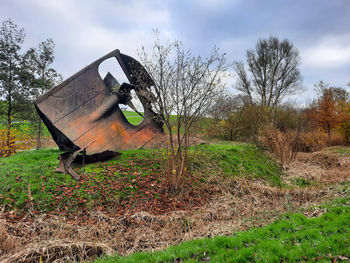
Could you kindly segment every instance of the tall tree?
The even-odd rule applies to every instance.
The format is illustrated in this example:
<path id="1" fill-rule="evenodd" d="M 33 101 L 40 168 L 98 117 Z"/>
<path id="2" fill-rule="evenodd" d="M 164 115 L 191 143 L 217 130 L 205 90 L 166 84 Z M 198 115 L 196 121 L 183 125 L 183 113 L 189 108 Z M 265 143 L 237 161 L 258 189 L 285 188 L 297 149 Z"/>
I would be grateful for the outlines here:
<path id="1" fill-rule="evenodd" d="M 9 19 L 2 23 L 0 30 L 0 83 L 1 99 L 4 99 L 6 102 L 6 113 L 8 130 L 7 133 L 7 146 L 10 150 L 11 138 L 11 134 L 12 118 L 15 101 L 20 99 L 22 91 L 21 86 L 21 66 L 22 56 L 20 55 L 21 45 L 23 44 L 25 36 L 23 28 L 19 28 Z"/>
<path id="2" fill-rule="evenodd" d="M 38 48 L 32 48 L 28 50 L 25 56 L 25 66 L 27 73 L 32 77 L 27 77 L 32 81 L 29 81 L 29 90 L 32 100 L 43 94 L 48 90 L 54 87 L 58 82 L 62 80 L 62 76 L 55 71 L 51 66 L 54 60 L 54 47 L 55 45 L 52 39 L 48 39 L 39 44 Z M 40 117 L 36 114 L 37 130 L 37 144 L 36 148 L 40 150 L 41 146 L 42 122 Z"/>
<path id="3" fill-rule="evenodd" d="M 236 89 L 240 91 L 250 98 L 251 102 L 256 101 L 262 106 L 274 108 L 278 105 L 285 96 L 293 94 L 301 90 L 301 76 L 298 67 L 300 63 L 300 58 L 298 50 L 293 45 L 290 41 L 286 39 L 281 41 L 276 37 L 271 37 L 268 39 L 262 39 L 258 40 L 255 49 L 248 50 L 246 54 L 246 60 L 247 66 L 245 66 L 243 62 L 236 62 L 234 68 L 238 78 Z"/>

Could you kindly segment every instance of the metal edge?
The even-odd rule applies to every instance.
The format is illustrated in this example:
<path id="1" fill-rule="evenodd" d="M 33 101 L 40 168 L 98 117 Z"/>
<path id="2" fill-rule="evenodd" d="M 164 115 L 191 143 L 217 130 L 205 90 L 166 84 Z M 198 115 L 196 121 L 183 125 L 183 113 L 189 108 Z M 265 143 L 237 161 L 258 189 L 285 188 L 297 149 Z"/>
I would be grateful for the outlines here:
<path id="1" fill-rule="evenodd" d="M 54 87 L 46 93 L 38 97 L 34 102 L 34 104 L 38 104 L 59 90 L 70 82 L 77 78 L 78 77 L 84 72 L 95 66 L 100 64 L 105 60 L 112 57 L 117 57 L 117 54 L 120 54 L 119 49 L 116 49 L 106 55 L 98 59 L 82 69 L 69 78 L 62 82 L 58 85 Z"/>

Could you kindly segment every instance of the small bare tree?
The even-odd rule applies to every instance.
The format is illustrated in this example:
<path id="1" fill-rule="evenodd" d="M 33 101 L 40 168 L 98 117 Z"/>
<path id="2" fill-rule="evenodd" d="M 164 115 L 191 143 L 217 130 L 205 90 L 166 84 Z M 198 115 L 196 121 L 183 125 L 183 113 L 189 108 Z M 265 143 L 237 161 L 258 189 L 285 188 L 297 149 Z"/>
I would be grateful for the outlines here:
<path id="1" fill-rule="evenodd" d="M 182 43 L 177 40 L 171 42 L 161 43 L 157 32 L 152 52 L 148 54 L 143 46 L 139 53 L 140 60 L 154 81 L 154 85 L 152 91 L 156 97 L 153 101 L 153 106 L 155 110 L 160 116 L 166 127 L 168 138 L 168 154 L 169 184 L 172 190 L 178 191 L 182 184 L 183 177 L 186 173 L 186 163 L 188 159 L 188 149 L 192 142 L 191 137 L 195 125 L 199 120 L 206 115 L 215 98 L 223 92 L 225 85 L 223 81 L 228 74 L 227 69 L 230 65 L 226 62 L 225 54 L 221 54 L 217 48 L 214 48 L 210 56 L 205 59 L 199 56 L 193 56 L 190 51 L 185 51 Z"/>

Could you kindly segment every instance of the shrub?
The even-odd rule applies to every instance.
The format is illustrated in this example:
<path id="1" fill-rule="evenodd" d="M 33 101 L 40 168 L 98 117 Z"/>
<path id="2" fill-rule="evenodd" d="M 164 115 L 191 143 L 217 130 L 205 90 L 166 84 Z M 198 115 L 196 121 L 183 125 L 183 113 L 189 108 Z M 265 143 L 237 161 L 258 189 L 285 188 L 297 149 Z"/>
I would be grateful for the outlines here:
<path id="1" fill-rule="evenodd" d="M 297 152 L 311 152 L 318 151 L 329 145 L 328 144 L 328 137 L 326 133 L 320 131 L 304 132 L 300 132 L 293 130 L 280 131 L 280 130 L 274 127 L 270 126 L 265 126 L 260 135 L 259 139 L 260 143 L 268 149 L 272 153 L 277 157 L 281 166 L 292 161 L 295 159 Z M 345 142 L 342 137 L 339 133 L 332 133 L 331 138 L 331 145 L 341 145 Z"/>
<path id="2" fill-rule="evenodd" d="M 349 121 L 342 123 L 340 127 L 339 126 L 339 131 L 340 133 L 343 137 L 346 143 L 350 144 L 350 121 Z"/>
<path id="3" fill-rule="evenodd" d="M 276 128 L 271 126 L 265 126 L 260 134 L 259 140 L 264 146 L 268 148 L 269 151 L 275 155 L 278 159 L 281 166 L 294 160 L 297 152 L 296 146 L 298 141 L 298 136 L 299 134 L 293 131 L 289 130 L 283 132 Z"/>
<path id="4" fill-rule="evenodd" d="M 326 133 L 319 131 L 314 131 L 310 132 L 302 132 L 298 140 L 297 147 L 297 151 L 302 152 L 313 152 L 318 151 L 323 149 L 323 148 L 328 146 L 328 137 Z M 330 140 L 330 146 L 340 145 L 344 145 L 345 143 L 343 136 L 339 133 L 334 131 L 331 135 Z"/>
<path id="5" fill-rule="evenodd" d="M 0 157 L 5 157 L 10 156 L 15 153 L 19 150 L 29 149 L 33 147 L 34 143 L 34 140 L 26 133 L 18 130 L 12 127 L 10 128 L 6 128 L 0 129 Z"/>
<path id="6" fill-rule="evenodd" d="M 328 140 L 327 134 L 320 131 L 311 131 L 309 132 L 303 132 L 301 133 L 298 141 L 297 150 L 301 152 L 311 152 L 318 151 L 322 149 L 327 146 Z"/>

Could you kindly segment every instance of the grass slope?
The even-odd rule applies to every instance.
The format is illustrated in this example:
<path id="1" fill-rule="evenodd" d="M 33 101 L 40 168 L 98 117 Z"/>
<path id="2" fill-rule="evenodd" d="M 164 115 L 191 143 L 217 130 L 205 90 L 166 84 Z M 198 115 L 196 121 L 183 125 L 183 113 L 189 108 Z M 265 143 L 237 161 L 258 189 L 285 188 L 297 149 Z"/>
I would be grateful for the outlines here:
<path id="1" fill-rule="evenodd" d="M 333 206 L 327 206 L 328 212 L 319 217 L 310 219 L 300 214 L 289 214 L 285 215 L 278 221 L 265 227 L 253 229 L 248 231 L 239 232 L 232 236 L 227 237 L 223 236 L 210 239 L 202 239 L 185 242 L 177 246 L 170 247 L 164 251 L 141 253 L 135 253 L 128 257 L 104 257 L 94 262 L 97 263 L 111 263 L 118 262 L 122 263 L 141 262 L 203 262 L 207 261 L 214 262 L 321 262 L 336 262 L 349 261 L 350 253 L 350 209 L 349 205 L 350 197 L 341 199 Z"/>
<path id="2" fill-rule="evenodd" d="M 54 188 L 59 184 L 73 182 L 69 175 L 62 174 L 53 172 L 56 166 L 57 168 L 58 162 L 57 156 L 61 152 L 57 149 L 43 149 L 41 150 L 32 150 L 20 152 L 10 157 L 0 158 L 0 181 L 2 182 L 0 185 L 0 203 L 10 204 L 16 208 L 22 208 L 28 201 L 28 188 L 30 187 L 33 200 L 37 203 L 38 206 L 45 206 L 52 201 L 52 196 L 47 190 L 53 187 Z"/>
<path id="3" fill-rule="evenodd" d="M 137 125 L 143 120 L 143 117 L 142 117 L 138 115 L 139 116 L 128 116 L 127 119 L 131 124 L 136 126 Z"/>
<path id="4" fill-rule="evenodd" d="M 267 180 L 271 185 L 278 186 L 282 186 L 282 182 L 280 177 L 281 173 L 280 168 L 272 158 L 265 154 L 259 149 L 253 145 L 245 143 L 234 143 L 227 142 L 219 144 L 199 145 L 192 147 L 192 151 L 197 153 L 192 161 L 192 167 L 200 167 L 204 170 L 219 172 L 225 177 L 237 176 Z"/>
<path id="5" fill-rule="evenodd" d="M 82 180 L 77 182 L 68 175 L 57 173 L 53 170 L 58 164 L 59 149 L 44 149 L 38 151 L 34 150 L 20 152 L 10 157 L 0 159 L 0 204 L 7 204 L 16 209 L 21 209 L 33 205 L 37 210 L 44 211 L 58 210 L 73 211 L 84 209 L 89 209 L 99 206 L 112 207 L 121 206 L 121 212 L 139 208 L 153 209 L 153 205 L 161 210 L 150 211 L 156 213 L 167 212 L 165 205 L 170 209 L 174 206 L 170 202 L 172 197 L 167 194 L 162 185 L 165 177 L 165 150 L 155 149 L 146 149 L 123 151 L 121 156 L 104 163 L 92 164 L 75 169 L 82 175 Z M 261 179 L 273 184 L 281 185 L 280 171 L 276 163 L 270 158 L 252 145 L 246 144 L 223 144 L 217 145 L 207 144 L 192 147 L 191 151 L 197 155 L 190 155 L 192 159 L 187 168 L 192 171 L 186 179 L 186 190 L 189 195 L 188 202 L 195 203 L 201 199 L 205 191 L 201 193 L 198 189 L 207 187 L 206 180 L 209 175 L 217 176 L 223 180 L 237 176 L 244 176 Z"/>
<path id="6" fill-rule="evenodd" d="M 122 111 L 123 113 L 126 117 L 135 116 L 140 116 L 134 111 L 130 111 L 124 110 L 126 111 Z M 140 113 L 143 114 L 143 112 Z"/>
<path id="7" fill-rule="evenodd" d="M 124 115 L 127 119 L 132 125 L 138 125 L 143 119 L 144 118 L 140 116 L 140 115 L 133 111 L 122 111 Z M 140 113 L 143 114 L 143 112 Z"/>

